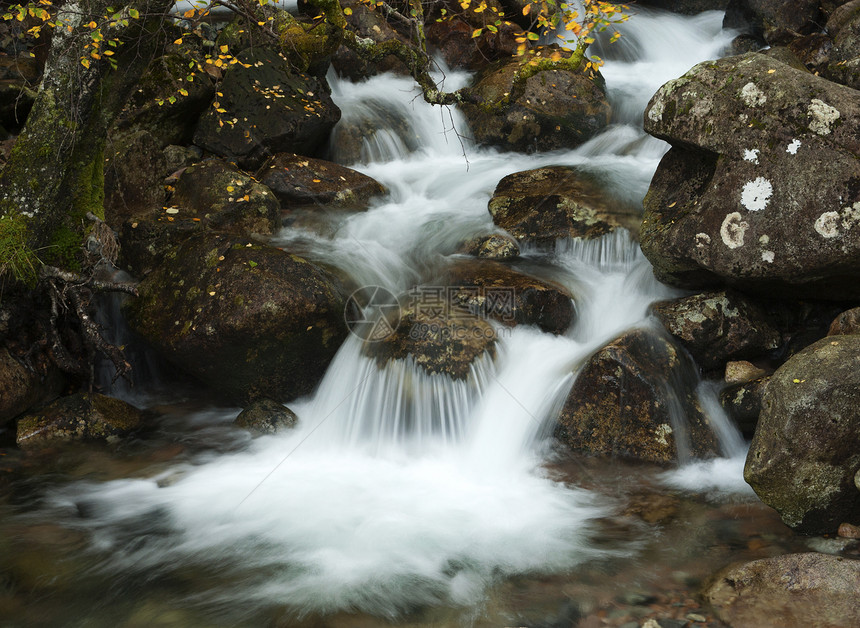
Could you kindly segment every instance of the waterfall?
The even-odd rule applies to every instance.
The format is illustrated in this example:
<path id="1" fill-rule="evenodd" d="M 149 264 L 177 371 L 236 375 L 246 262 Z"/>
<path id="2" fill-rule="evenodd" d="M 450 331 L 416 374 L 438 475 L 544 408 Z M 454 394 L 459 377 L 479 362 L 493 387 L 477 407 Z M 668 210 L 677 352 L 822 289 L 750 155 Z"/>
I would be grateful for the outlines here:
<path id="1" fill-rule="evenodd" d="M 551 252 L 524 250 L 524 258 L 543 257 L 537 272 L 563 284 L 576 295 L 578 321 L 566 335 L 552 336 L 527 327 L 499 328 L 496 358 L 480 357 L 464 381 L 428 374 L 408 358 L 379 367 L 354 337 L 344 343 L 315 394 L 291 404 L 301 421 L 295 431 L 251 440 L 244 449 L 192 459 L 157 476 L 100 483 L 82 481 L 50 495 L 48 501 L 70 524 L 90 531 L 102 572 L 122 583 L 203 574 L 207 586 L 174 593 L 173 603 L 216 607 L 231 621 L 250 617 L 258 607 L 284 607 L 296 615 L 358 610 L 390 618 L 424 605 L 477 605 L 493 583 L 514 574 L 564 571 L 611 554 L 635 550 L 635 542 L 613 550 L 594 542 L 593 521 L 612 512 L 611 500 L 553 479 L 546 470 L 547 433 L 581 363 L 603 343 L 646 318 L 649 303 L 677 294 L 656 282 L 637 245 L 625 232 L 591 242 L 560 240 Z M 644 135 L 640 123 L 644 103 L 663 81 L 680 75 L 696 62 L 717 55 L 731 37 L 720 30 L 721 14 L 709 13 L 691 18 L 638 10 L 617 46 L 600 52 L 608 59 L 604 72 L 616 113 L 614 126 L 579 149 L 527 156 L 474 147 L 464 119 L 455 111 L 424 105 L 410 80 L 386 74 L 356 85 L 331 77 L 334 97 L 345 113 L 337 133 L 356 125 L 365 135 L 352 166 L 382 182 L 390 192 L 367 211 L 337 220 L 328 235 L 296 229 L 280 233 L 275 242 L 342 269 L 358 285 L 380 285 L 398 294 L 423 278 L 467 237 L 495 232 L 486 205 L 498 181 L 506 174 L 547 165 L 574 165 L 601 173 L 618 197 L 639 204 L 666 145 Z M 469 77 L 448 71 L 446 87 L 455 88 Z M 332 158 L 347 161 L 337 139 Z"/>

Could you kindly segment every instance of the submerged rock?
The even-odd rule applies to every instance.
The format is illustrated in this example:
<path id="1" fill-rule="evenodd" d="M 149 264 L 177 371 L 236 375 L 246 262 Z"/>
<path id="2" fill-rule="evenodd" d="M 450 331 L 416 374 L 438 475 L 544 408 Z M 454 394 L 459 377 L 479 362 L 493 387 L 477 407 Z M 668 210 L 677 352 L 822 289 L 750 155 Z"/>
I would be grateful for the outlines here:
<path id="1" fill-rule="evenodd" d="M 120 437 L 140 428 L 143 423 L 143 412 L 121 400 L 94 393 L 79 393 L 74 395 L 63 397 L 37 412 L 23 417 L 18 421 L 16 443 L 23 449 L 28 449 L 48 446 L 60 442 L 95 440 L 114 442 Z"/>
<path id="2" fill-rule="evenodd" d="M 647 329 L 635 329 L 617 338 L 591 356 L 577 376 L 559 417 L 555 435 L 572 450 L 597 455 L 626 457 L 661 463 L 671 463 L 688 454 L 698 457 L 714 456 L 718 449 L 716 439 L 696 398 L 694 367 L 685 354 L 663 335 Z"/>
<path id="3" fill-rule="evenodd" d="M 220 86 L 219 106 L 208 110 L 201 118 L 194 135 L 194 143 L 247 169 L 254 170 L 260 167 L 267 156 L 281 152 L 290 152 L 311 155 L 324 146 L 333 127 L 340 118 L 340 111 L 331 99 L 328 85 L 321 79 L 292 72 L 285 58 L 272 51 L 255 49 L 242 52 L 237 56 L 242 63 L 231 67 Z"/>
<path id="4" fill-rule="evenodd" d="M 236 426 L 246 429 L 256 435 L 274 434 L 285 430 L 294 428 L 298 422 L 298 418 L 293 411 L 276 401 L 269 399 L 260 399 L 253 402 L 238 415 L 234 422 Z"/>
<path id="5" fill-rule="evenodd" d="M 762 310 L 749 299 L 738 293 L 724 291 L 700 294 L 655 304 L 652 309 L 660 322 L 691 354 L 704 370 L 720 368 L 728 361 L 758 356 L 779 346 L 780 334 L 771 326 Z"/>
<path id="6" fill-rule="evenodd" d="M 832 533 L 842 521 L 860 521 L 860 493 L 853 485 L 854 476 L 860 468 L 860 368 L 860 335 L 826 337 L 792 357 L 773 374 L 765 390 L 762 410 L 746 461 L 744 476 L 763 502 L 777 510 L 785 523 L 797 531 L 805 533 Z"/>
<path id="7" fill-rule="evenodd" d="M 611 111 L 605 92 L 604 82 L 599 74 L 593 79 L 584 72 L 561 69 L 539 71 L 525 80 L 523 93 L 505 106 L 483 105 L 462 105 L 461 109 L 466 116 L 475 139 L 479 143 L 522 152 L 544 151 L 579 146 L 596 135 L 608 125 Z M 473 90 L 484 103 L 499 103 L 514 91 L 515 76 L 527 65 L 527 60 L 516 58 L 493 64 L 478 75 Z M 543 49 L 543 56 L 555 53 L 569 55 L 555 46 Z"/>
<path id="8" fill-rule="evenodd" d="M 860 589 L 860 561 L 817 553 L 787 554 L 755 561 L 738 566 L 731 567 L 720 573 L 704 593 L 705 600 L 712 606 L 720 620 L 731 626 L 781 626 L 785 628 L 804 628 L 808 626 L 819 628 L 843 628 L 860 625 L 860 606 L 857 602 L 857 593 Z"/>
<path id="9" fill-rule="evenodd" d="M 167 254 L 160 266 L 143 280 L 139 287 L 140 297 L 125 303 L 129 325 L 160 351 L 167 359 L 204 382 L 231 400 L 245 401 L 263 397 L 286 400 L 311 392 L 318 383 L 346 334 L 342 288 L 336 280 L 310 262 L 281 250 L 239 237 L 213 233 L 196 234 Z"/>
<path id="10" fill-rule="evenodd" d="M 594 175 L 576 168 L 559 166 L 542 168 L 515 173 L 504 177 L 498 184 L 488 205 L 494 224 L 510 233 L 519 240 L 542 243 L 551 243 L 560 238 L 595 238 L 624 227 L 636 235 L 641 221 L 638 209 L 611 197 L 598 179 Z"/>
<path id="11" fill-rule="evenodd" d="M 860 297 L 860 143 L 860 103 L 856 91 L 791 67 L 765 55 L 755 53 L 698 64 L 684 76 L 663 86 L 651 100 L 645 115 L 646 131 L 673 144 L 657 169 L 644 203 L 645 211 L 641 235 L 642 249 L 662 281 L 686 288 L 702 288 L 724 282 L 760 294 L 844 300 Z"/>

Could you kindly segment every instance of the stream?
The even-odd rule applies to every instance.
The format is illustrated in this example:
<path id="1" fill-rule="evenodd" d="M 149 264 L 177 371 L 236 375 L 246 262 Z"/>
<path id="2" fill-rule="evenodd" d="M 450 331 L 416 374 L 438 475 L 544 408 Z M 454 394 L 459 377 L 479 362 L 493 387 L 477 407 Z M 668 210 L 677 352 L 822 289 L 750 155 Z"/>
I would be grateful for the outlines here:
<path id="1" fill-rule="evenodd" d="M 724 457 L 704 462 L 682 457 L 674 471 L 642 463 L 576 457 L 559 450 L 551 439 L 552 423 L 584 359 L 623 330 L 649 325 L 648 304 L 683 294 L 658 283 L 635 241 L 622 231 L 593 241 L 559 241 L 551 250 L 525 249 L 513 267 L 562 285 L 576 295 L 577 323 L 564 335 L 554 336 L 530 327 L 498 328 L 498 355 L 477 360 L 465 381 L 428 374 L 409 360 L 390 362 L 381 370 L 353 335 L 343 344 L 315 394 L 288 404 L 301 420 L 293 431 L 254 439 L 231 424 L 240 409 L 212 406 L 196 391 L 170 386 L 170 376 L 150 363 L 132 390 L 117 382 L 111 393 L 159 413 L 155 428 L 114 450 L 86 444 L 39 459 L 2 449 L 0 483 L 0 619 L 2 626 L 572 626 L 593 616 L 607 625 L 694 613 L 719 626 L 695 600 L 696 590 L 712 573 L 733 562 L 784 553 L 799 543 L 741 479 L 746 444 L 718 406 L 714 384 L 702 382 L 699 396 L 717 430 Z M 688 17 L 637 9 L 617 43 L 598 49 L 614 111 L 613 125 L 577 150 L 525 155 L 474 147 L 465 121 L 456 111 L 424 105 L 409 79 L 384 74 L 357 85 L 328 76 L 343 118 L 333 138 L 330 159 L 344 163 L 340 131 L 356 125 L 375 130 L 362 141 L 360 162 L 346 164 L 382 182 L 390 191 L 363 214 L 321 213 L 309 227 L 292 227 L 275 236 L 276 245 L 339 269 L 357 286 L 381 286 L 395 295 L 432 279 L 434 271 L 468 238 L 495 232 L 486 204 L 501 177 L 545 165 L 574 165 L 598 174 L 619 199 L 640 204 L 666 145 L 641 131 L 642 111 L 653 92 L 697 63 L 723 54 L 734 33 L 722 31 L 719 11 Z M 446 72 L 444 87 L 452 90 L 469 80 L 465 73 Z"/>

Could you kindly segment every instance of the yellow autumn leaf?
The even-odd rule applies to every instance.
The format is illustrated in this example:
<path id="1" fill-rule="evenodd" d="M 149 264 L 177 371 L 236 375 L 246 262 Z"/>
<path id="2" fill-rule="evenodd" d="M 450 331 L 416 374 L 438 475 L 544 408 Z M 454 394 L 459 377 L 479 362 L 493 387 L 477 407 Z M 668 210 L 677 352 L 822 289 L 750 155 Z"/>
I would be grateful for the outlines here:
<path id="1" fill-rule="evenodd" d="M 343 11 L 344 15 L 348 16 L 352 15 L 352 9 L 348 7 L 347 7 L 343 9 Z"/>
<path id="2" fill-rule="evenodd" d="M 90 65 L 90 63 L 88 59 L 81 59 L 80 62 L 84 67 L 88 69 Z"/>

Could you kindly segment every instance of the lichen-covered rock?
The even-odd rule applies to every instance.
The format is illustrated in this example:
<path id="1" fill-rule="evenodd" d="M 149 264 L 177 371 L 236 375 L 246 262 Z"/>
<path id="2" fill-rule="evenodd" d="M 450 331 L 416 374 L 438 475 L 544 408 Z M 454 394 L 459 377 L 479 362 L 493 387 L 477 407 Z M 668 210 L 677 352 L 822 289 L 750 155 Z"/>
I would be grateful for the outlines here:
<path id="1" fill-rule="evenodd" d="M 827 334 L 828 336 L 837 335 L 841 335 L 860 334 L 860 307 L 844 311 L 834 319 L 830 326 Z"/>
<path id="2" fill-rule="evenodd" d="M 104 205 L 106 222 L 116 228 L 128 217 L 149 211 L 161 209 L 164 205 L 166 195 L 164 180 L 169 173 L 167 163 L 159 142 L 146 130 L 129 130 L 122 132 L 116 132 L 109 138 L 106 148 L 105 179 L 104 187 L 105 197 Z"/>
<path id="3" fill-rule="evenodd" d="M 518 172 L 505 177 L 498 183 L 488 206 L 493 222 L 519 240 L 541 243 L 553 243 L 560 238 L 596 238 L 623 227 L 636 234 L 641 220 L 638 209 L 611 197 L 595 176 L 576 168 L 558 166 Z"/>
<path id="4" fill-rule="evenodd" d="M 730 0 L 726 8 L 726 13 L 723 24 L 725 28 L 748 30 L 761 37 L 768 43 L 772 45 L 783 43 L 799 35 L 807 34 L 819 30 L 822 19 L 818 0 L 795 0 L 791 1 L 781 0 Z"/>
<path id="5" fill-rule="evenodd" d="M 121 400 L 94 393 L 79 393 L 74 395 L 63 397 L 38 412 L 23 417 L 18 421 L 16 442 L 21 449 L 31 449 L 63 442 L 94 440 L 104 441 L 109 443 L 117 441 L 120 437 L 140 428 L 143 423 L 143 412 Z"/>
<path id="6" fill-rule="evenodd" d="M 227 72 L 219 88 L 218 105 L 207 110 L 200 120 L 194 135 L 194 143 L 249 170 L 256 170 L 268 156 L 281 152 L 292 152 L 311 156 L 326 144 L 331 130 L 340 118 L 340 111 L 331 99 L 329 87 L 324 80 L 292 72 L 285 58 L 277 53 L 262 49 L 254 49 L 241 52 L 237 57 L 242 63 L 234 66 Z"/>
<path id="7" fill-rule="evenodd" d="M 269 158 L 256 174 L 256 179 L 272 191 L 285 210 L 301 207 L 324 207 L 334 209 L 363 210 L 367 208 L 371 198 L 384 194 L 386 190 L 384 186 L 370 177 L 354 170 L 325 160 L 310 158 L 288 153 L 282 153 Z"/>
<path id="8" fill-rule="evenodd" d="M 139 284 L 140 297 L 125 303 L 129 325 L 172 362 L 231 400 L 245 401 L 263 397 L 287 400 L 313 391 L 346 334 L 342 289 L 338 282 L 318 267 L 295 255 L 236 236 L 207 232 L 195 235 L 167 254 L 159 267 Z"/>
<path id="9" fill-rule="evenodd" d="M 294 428 L 298 423 L 298 419 L 294 412 L 279 402 L 269 399 L 260 399 L 253 402 L 239 414 L 234 422 L 236 426 L 246 429 L 256 435 L 274 434 L 285 430 Z"/>
<path id="10" fill-rule="evenodd" d="M 725 370 L 724 380 L 728 385 L 744 384 L 768 375 L 766 370 L 758 367 L 748 361 L 742 360 L 738 361 L 730 361 L 726 363 Z"/>
<path id="11" fill-rule="evenodd" d="M 473 238 L 463 243 L 460 252 L 484 259 L 502 260 L 511 259 L 518 257 L 520 253 L 519 247 L 514 239 L 506 235 L 500 234 L 494 234 L 487 236 Z"/>
<path id="12" fill-rule="evenodd" d="M 559 439 L 574 451 L 597 455 L 633 458 L 660 463 L 670 463 L 687 456 L 706 457 L 717 453 L 718 445 L 698 402 L 695 391 L 696 380 L 692 363 L 667 337 L 647 329 L 636 329 L 619 337 L 592 355 L 578 375 L 559 417 L 555 433 Z"/>
<path id="13" fill-rule="evenodd" d="M 761 415 L 746 461 L 744 476 L 763 502 L 776 509 L 786 524 L 802 533 L 832 533 L 842 521 L 860 521 L 860 494 L 852 484 L 860 464 L 860 335 L 825 337 L 792 357 L 773 374 L 765 392 Z"/>
<path id="14" fill-rule="evenodd" d="M 645 117 L 646 131 L 673 144 L 656 171 L 646 198 L 641 237 L 642 249 L 662 281 L 687 288 L 703 288 L 723 282 L 763 294 L 842 300 L 860 297 L 860 108 L 856 91 L 795 69 L 762 54 L 754 53 L 697 65 L 685 75 L 664 85 L 650 101 Z"/>
<path id="15" fill-rule="evenodd" d="M 485 105 L 460 105 L 467 118 L 474 137 L 479 143 L 516 151 L 529 152 L 573 148 L 582 144 L 604 129 L 609 123 L 611 108 L 606 98 L 604 84 L 601 75 L 592 78 L 582 71 L 572 71 L 565 69 L 549 69 L 538 71 L 525 80 L 523 93 L 506 105 L 488 104 L 503 102 L 514 88 L 515 75 L 527 66 L 528 60 L 517 58 L 492 64 L 478 75 L 473 90 Z M 570 54 L 551 47 L 544 49 L 544 55 L 548 56 L 555 52 L 565 55 Z"/>
<path id="16" fill-rule="evenodd" d="M 188 167 L 184 170 L 175 185 L 175 191 L 170 201 L 171 207 L 180 210 L 171 216 L 178 217 L 197 219 L 220 230 L 244 235 L 251 234 L 269 235 L 277 231 L 280 226 L 280 207 L 277 199 L 270 189 L 234 167 L 218 159 L 211 159 Z"/>
<path id="17" fill-rule="evenodd" d="M 779 626 L 785 628 L 843 628 L 860 625 L 860 606 L 857 602 L 857 593 L 860 589 L 860 561 L 821 553 L 803 553 L 767 558 L 728 568 L 716 576 L 703 595 L 720 620 L 731 626 Z"/>
<path id="18" fill-rule="evenodd" d="M 727 413 L 735 422 L 737 426 L 746 437 L 751 437 L 754 433 L 761 411 L 765 389 L 771 377 L 767 376 L 755 379 L 751 381 L 732 385 L 720 391 L 720 403 Z"/>
<path id="19" fill-rule="evenodd" d="M 705 293 L 657 303 L 651 308 L 661 323 L 691 354 L 699 365 L 706 370 L 720 368 L 728 361 L 756 357 L 779 346 L 780 336 L 767 320 L 764 312 L 749 299 L 738 293 L 722 291 Z"/>
<path id="20" fill-rule="evenodd" d="M 365 352 L 375 359 L 381 368 L 390 360 L 402 360 L 408 357 L 417 365 L 429 374 L 445 375 L 455 380 L 466 380 L 470 376 L 472 364 L 481 357 L 495 358 L 496 331 L 485 319 L 467 313 L 462 317 L 427 314 L 418 307 L 406 307 L 399 325 L 394 333 L 377 342 L 365 343 Z"/>
<path id="21" fill-rule="evenodd" d="M 343 0 L 340 6 L 351 11 L 350 15 L 346 15 L 346 20 L 349 26 L 359 37 L 372 39 L 381 44 L 395 39 L 407 45 L 409 39 L 398 32 L 381 11 L 373 9 L 359 0 Z M 405 64 L 393 54 L 389 54 L 376 61 L 367 61 L 345 46 L 341 46 L 332 57 L 332 66 L 339 75 L 354 81 L 359 81 L 381 73 L 390 72 L 409 76 L 409 71 Z"/>
<path id="22" fill-rule="evenodd" d="M 500 262 L 470 258 L 463 258 L 454 262 L 448 270 L 448 284 L 453 288 L 447 293 L 452 301 L 451 306 L 473 312 L 477 316 L 490 318 L 508 326 L 520 324 L 534 325 L 549 333 L 561 334 L 571 326 L 575 317 L 575 310 L 572 294 L 562 286 L 520 272 Z"/>

